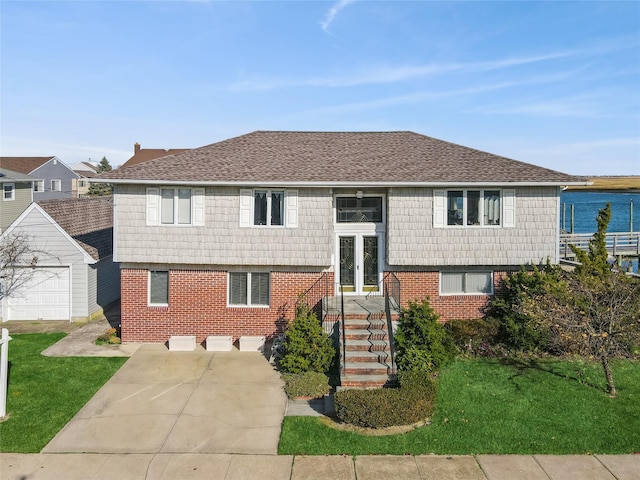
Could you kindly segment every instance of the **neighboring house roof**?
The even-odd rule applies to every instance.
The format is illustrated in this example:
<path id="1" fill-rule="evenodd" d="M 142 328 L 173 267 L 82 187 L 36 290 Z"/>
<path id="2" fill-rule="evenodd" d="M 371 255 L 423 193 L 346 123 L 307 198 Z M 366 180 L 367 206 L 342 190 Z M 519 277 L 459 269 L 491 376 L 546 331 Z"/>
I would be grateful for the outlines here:
<path id="1" fill-rule="evenodd" d="M 87 178 L 91 178 L 95 177 L 98 173 L 97 174 L 98 167 L 92 163 L 88 162 L 79 162 L 79 163 L 72 165 L 71 168 L 75 173 L 83 177 Z"/>
<path id="2" fill-rule="evenodd" d="M 6 169 L 7 168 L 0 168 L 0 183 L 13 182 L 31 182 L 37 180 L 37 179 L 27 174 Z"/>
<path id="3" fill-rule="evenodd" d="M 314 132 L 257 131 L 209 145 L 162 157 L 100 175 L 113 183 L 161 183 L 295 185 L 392 185 L 531 184 L 565 185 L 586 183 L 584 179 L 408 131 L 390 132 Z"/>
<path id="4" fill-rule="evenodd" d="M 96 261 L 111 255 L 113 250 L 113 204 L 110 196 L 95 198 L 75 198 L 48 200 L 42 201 L 37 204 L 74 240 Z"/>
<path id="5" fill-rule="evenodd" d="M 56 156 L 51 156 L 47 157 L 0 157 L 0 166 L 18 172 L 28 174 L 42 165 L 55 157 Z"/>
<path id="6" fill-rule="evenodd" d="M 134 155 L 121 166 L 120 168 L 128 167 L 134 165 L 158 158 L 183 152 L 189 149 L 141 149 L 140 144 L 136 143 L 134 146 Z"/>

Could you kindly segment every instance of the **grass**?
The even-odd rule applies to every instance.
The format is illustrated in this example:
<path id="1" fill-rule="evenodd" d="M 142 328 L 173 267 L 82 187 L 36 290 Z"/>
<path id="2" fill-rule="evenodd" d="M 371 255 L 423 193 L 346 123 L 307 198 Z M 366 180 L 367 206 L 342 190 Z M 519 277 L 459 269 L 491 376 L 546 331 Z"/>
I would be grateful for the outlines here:
<path id="1" fill-rule="evenodd" d="M 508 362 L 497 360 L 463 359 L 456 361 L 441 373 L 436 408 L 431 424 L 401 435 L 383 436 L 370 436 L 333 429 L 316 417 L 285 417 L 279 447 L 279 454 L 337 455 L 402 454 L 576 454 L 596 453 L 621 454 L 640 452 L 640 362 L 618 361 L 614 363 L 614 375 L 618 388 L 618 399 L 607 397 L 599 365 L 580 362 L 556 361 Z"/>
<path id="2" fill-rule="evenodd" d="M 7 418 L 0 425 L 0 452 L 15 452 L 30 453 L 39 452 L 97 391 L 124 363 L 128 359 L 121 357 L 102 358 L 98 357 L 45 357 L 40 354 L 46 348 L 64 337 L 64 333 L 13 334 L 13 339 L 9 344 L 9 379 L 7 399 Z"/>
<path id="3" fill-rule="evenodd" d="M 589 177 L 589 181 L 593 182 L 593 184 L 588 186 L 571 186 L 567 188 L 570 190 L 603 190 L 607 191 L 624 190 L 640 190 L 640 176 L 611 176 L 609 177 Z"/>

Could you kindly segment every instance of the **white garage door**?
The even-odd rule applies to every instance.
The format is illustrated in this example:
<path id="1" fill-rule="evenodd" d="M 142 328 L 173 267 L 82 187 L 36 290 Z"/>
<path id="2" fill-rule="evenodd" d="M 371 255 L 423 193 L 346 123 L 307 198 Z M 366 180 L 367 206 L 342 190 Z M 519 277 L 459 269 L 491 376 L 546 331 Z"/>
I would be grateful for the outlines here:
<path id="1" fill-rule="evenodd" d="M 46 268 L 35 268 L 33 276 L 28 284 L 23 287 L 14 295 L 8 299 L 8 320 L 70 320 L 70 292 L 69 267 Z"/>

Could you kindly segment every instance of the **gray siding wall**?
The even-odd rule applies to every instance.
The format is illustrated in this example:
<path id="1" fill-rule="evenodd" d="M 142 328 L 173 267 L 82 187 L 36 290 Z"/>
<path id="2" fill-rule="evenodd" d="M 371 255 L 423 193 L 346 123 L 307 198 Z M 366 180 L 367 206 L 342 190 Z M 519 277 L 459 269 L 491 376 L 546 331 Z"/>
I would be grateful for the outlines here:
<path id="1" fill-rule="evenodd" d="M 557 262 L 557 240 L 559 232 L 559 191 L 557 187 L 516 187 L 515 228 L 471 227 L 455 227 L 433 228 L 433 189 L 405 188 L 393 188 L 389 190 L 388 203 L 388 225 L 387 242 L 388 264 L 392 266 L 414 266 L 517 265 L 544 262 L 548 258 L 553 262 Z"/>
<path id="2" fill-rule="evenodd" d="M 72 180 L 79 177 L 71 170 L 60 161 L 58 159 L 56 164 L 53 159 L 34 170 L 30 175 L 38 179 L 44 179 L 44 192 L 34 192 L 34 201 L 62 198 L 71 198 L 73 189 Z M 61 191 L 51 191 L 51 179 L 61 180 Z"/>
<path id="3" fill-rule="evenodd" d="M 97 264 L 90 266 L 90 274 L 89 283 L 90 287 L 89 304 L 89 310 L 92 314 L 100 308 L 104 308 L 113 302 L 120 298 L 120 267 L 118 263 L 113 262 L 112 256 L 101 259 Z"/>
<path id="4" fill-rule="evenodd" d="M 205 192 L 205 213 L 204 226 L 146 226 L 146 188 L 142 186 L 118 185 L 114 199 L 115 205 L 115 262 L 183 264 L 188 265 L 236 265 L 329 266 L 332 259 L 333 237 L 332 195 L 329 189 L 298 189 L 298 228 L 270 227 L 240 227 L 240 188 L 230 187 L 206 187 Z"/>
<path id="5" fill-rule="evenodd" d="M 32 201 L 32 187 L 31 183 L 21 182 L 15 182 L 14 200 L 6 201 L 2 198 L 0 198 L 0 232 L 5 230 L 30 204 Z"/>

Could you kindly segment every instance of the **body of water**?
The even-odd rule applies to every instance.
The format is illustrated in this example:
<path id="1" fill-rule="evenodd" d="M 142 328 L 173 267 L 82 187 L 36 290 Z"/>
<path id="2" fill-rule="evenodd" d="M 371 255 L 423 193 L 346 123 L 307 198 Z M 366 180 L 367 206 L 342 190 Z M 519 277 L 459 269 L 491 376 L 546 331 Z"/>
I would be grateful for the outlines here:
<path id="1" fill-rule="evenodd" d="M 573 233 L 595 233 L 597 229 L 597 217 L 599 210 L 605 207 L 607 202 L 611 204 L 612 216 L 607 231 L 611 233 L 618 232 L 629 232 L 631 227 L 634 232 L 640 231 L 640 193 L 595 192 L 579 191 L 566 191 L 561 193 L 560 228 L 566 231 L 571 231 L 571 205 L 574 205 L 573 228 Z M 638 258 L 632 261 L 632 271 L 638 273 Z M 633 222 L 631 222 L 631 202 L 633 202 Z"/>
<path id="2" fill-rule="evenodd" d="M 640 193 L 618 193 L 575 191 L 566 191 L 561 193 L 560 227 L 566 231 L 571 231 L 571 205 L 575 206 L 574 211 L 573 233 L 595 233 L 597 229 L 596 218 L 600 209 L 605 207 L 608 201 L 611 205 L 612 215 L 607 232 L 628 232 L 630 228 L 630 204 L 633 200 L 633 231 L 640 231 Z M 563 212 L 565 213 L 564 224 L 563 223 Z"/>

